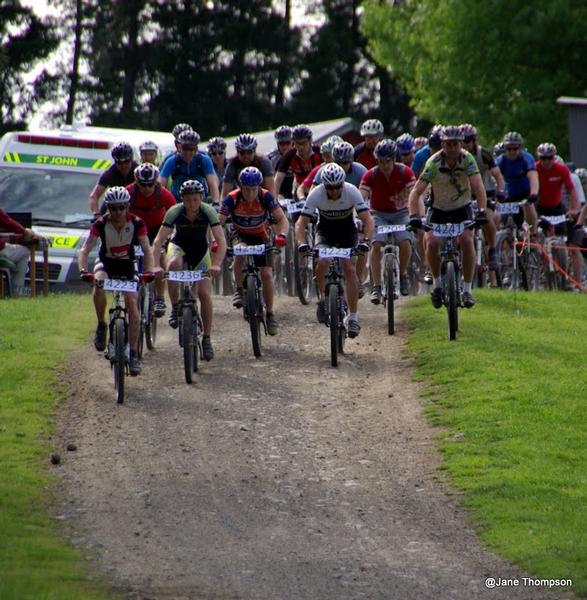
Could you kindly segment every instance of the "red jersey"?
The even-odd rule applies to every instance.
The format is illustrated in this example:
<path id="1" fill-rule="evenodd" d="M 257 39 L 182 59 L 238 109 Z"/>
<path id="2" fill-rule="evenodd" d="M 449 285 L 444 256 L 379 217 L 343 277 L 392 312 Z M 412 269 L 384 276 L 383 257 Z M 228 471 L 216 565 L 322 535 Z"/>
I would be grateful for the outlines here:
<path id="1" fill-rule="evenodd" d="M 570 193 L 574 188 L 569 170 L 564 164 L 557 162 L 553 162 L 551 169 L 547 170 L 541 162 L 537 160 L 536 167 L 539 179 L 539 196 L 538 207 L 545 208 L 554 208 L 558 207 L 562 200 L 562 186 L 564 185 Z"/>
<path id="2" fill-rule="evenodd" d="M 364 165 L 367 169 L 371 169 L 377 165 L 377 160 L 372 149 L 367 148 L 367 147 L 363 141 L 355 147 L 354 152 L 354 160 Z"/>
<path id="3" fill-rule="evenodd" d="M 0 231 L 4 231 L 14 233 L 18 235 L 24 234 L 25 228 L 19 223 L 13 219 L 2 209 L 0 209 Z M 6 243 L 11 241 L 12 238 L 8 236 L 0 236 L 0 250 L 4 249 Z"/>
<path id="4" fill-rule="evenodd" d="M 308 175 L 303 181 L 303 184 L 307 190 L 309 190 L 313 184 L 314 179 L 316 174 L 318 171 L 322 166 L 323 165 L 319 164 L 312 169 Z"/>
<path id="5" fill-rule="evenodd" d="M 370 209 L 376 211 L 390 213 L 407 208 L 408 196 L 417 181 L 413 172 L 408 166 L 395 162 L 390 178 L 387 178 L 381 169 L 377 166 L 367 171 L 363 176 L 359 188 L 368 192 Z"/>
<path id="6" fill-rule="evenodd" d="M 301 158 L 297 153 L 297 149 L 293 148 L 283 155 L 278 165 L 277 170 L 278 172 L 287 173 L 290 168 L 294 174 L 296 180 L 298 184 L 302 184 L 305 178 L 312 170 L 316 166 L 321 164 L 323 160 L 318 148 L 313 146 L 311 155 L 306 159 Z"/>
<path id="7" fill-rule="evenodd" d="M 149 231 L 160 227 L 162 223 L 167 210 L 176 204 L 175 198 L 171 192 L 157 183 L 153 192 L 150 196 L 145 196 L 137 184 L 133 183 L 125 187 L 131 195 L 130 212 L 143 220 L 146 226 Z"/>

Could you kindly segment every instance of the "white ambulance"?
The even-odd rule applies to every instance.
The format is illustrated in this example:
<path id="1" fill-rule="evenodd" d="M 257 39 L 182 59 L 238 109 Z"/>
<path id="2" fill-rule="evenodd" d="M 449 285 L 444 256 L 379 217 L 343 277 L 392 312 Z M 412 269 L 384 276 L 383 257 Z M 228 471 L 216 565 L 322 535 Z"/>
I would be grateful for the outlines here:
<path id="1" fill-rule="evenodd" d="M 112 164 L 111 149 L 117 142 L 126 141 L 134 147 L 136 161 L 139 159 L 139 145 L 145 141 L 153 141 L 158 145 L 162 158 L 175 150 L 171 133 L 96 127 L 75 124 L 55 130 L 20 132 L 9 132 L 0 139 L 0 207 L 11 213 L 32 213 L 32 229 L 52 239 L 52 245 L 49 251 L 49 279 L 53 289 L 79 284 L 77 254 L 87 236 L 92 220 L 88 202 L 88 196 L 103 172 Z M 37 262 L 37 274 L 43 273 Z"/>

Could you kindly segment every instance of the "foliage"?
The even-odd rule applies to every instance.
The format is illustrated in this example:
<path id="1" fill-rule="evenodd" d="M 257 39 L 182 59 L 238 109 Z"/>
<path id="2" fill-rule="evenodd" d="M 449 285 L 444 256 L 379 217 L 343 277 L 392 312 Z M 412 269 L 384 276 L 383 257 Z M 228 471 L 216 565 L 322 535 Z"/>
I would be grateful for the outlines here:
<path id="1" fill-rule="evenodd" d="M 363 27 L 374 55 L 384 65 L 389 65 L 412 98 L 412 103 L 419 116 L 438 122 L 450 123 L 471 122 L 477 126 L 485 143 L 494 142 L 510 129 L 524 133 L 530 149 L 546 140 L 554 142 L 564 151 L 567 143 L 566 109 L 556 104 L 558 95 L 583 96 L 587 87 L 587 74 L 584 68 L 581 49 L 587 45 L 587 5 L 569 0 L 554 0 L 542 6 L 519 0 L 494 0 L 487 2 L 472 0 L 416 0 L 392 5 L 374 0 L 367 0 Z M 557 36 L 552 32 L 565 32 Z"/>

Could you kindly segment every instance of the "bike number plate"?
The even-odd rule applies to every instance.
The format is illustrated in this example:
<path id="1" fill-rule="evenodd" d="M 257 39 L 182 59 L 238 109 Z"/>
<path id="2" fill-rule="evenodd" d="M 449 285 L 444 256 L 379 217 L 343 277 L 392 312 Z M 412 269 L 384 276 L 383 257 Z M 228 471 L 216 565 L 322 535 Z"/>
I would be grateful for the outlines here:
<path id="1" fill-rule="evenodd" d="M 515 202 L 509 203 L 498 203 L 496 206 L 496 213 L 500 215 L 510 215 L 510 214 L 514 215 L 519 213 L 520 209 L 520 204 Z"/>
<path id="2" fill-rule="evenodd" d="M 434 223 L 436 224 L 432 224 L 432 232 L 435 237 L 456 237 L 462 234 L 465 230 L 465 223 L 450 223 L 438 224 Z"/>
<path id="3" fill-rule="evenodd" d="M 303 208 L 304 204 L 304 202 L 293 202 L 289 201 L 287 205 L 287 211 L 290 216 L 292 216 L 301 212 Z"/>
<path id="4" fill-rule="evenodd" d="M 202 272 L 199 271 L 184 270 L 180 271 L 169 271 L 168 277 L 169 281 L 192 283 L 197 282 L 202 280 L 203 278 Z"/>
<path id="5" fill-rule="evenodd" d="M 324 248 L 319 248 L 318 253 L 319 258 L 351 258 L 351 248 L 342 248 L 326 247 Z"/>
<path id="6" fill-rule="evenodd" d="M 568 220 L 567 219 L 566 215 L 548 216 L 542 215 L 538 218 L 541 218 L 548 222 L 550 225 L 554 226 L 559 225 L 566 222 Z"/>
<path id="7" fill-rule="evenodd" d="M 103 288 L 105 291 L 124 292 L 135 292 L 137 289 L 137 282 L 132 280 L 106 279 L 104 281 Z"/>
<path id="8" fill-rule="evenodd" d="M 406 231 L 406 224 L 392 224 L 388 225 L 378 226 L 377 231 L 378 234 L 385 234 Z"/>
<path id="9" fill-rule="evenodd" d="M 264 255 L 266 248 L 264 244 L 259 245 L 236 245 L 233 250 L 235 255 L 239 256 L 254 255 Z"/>

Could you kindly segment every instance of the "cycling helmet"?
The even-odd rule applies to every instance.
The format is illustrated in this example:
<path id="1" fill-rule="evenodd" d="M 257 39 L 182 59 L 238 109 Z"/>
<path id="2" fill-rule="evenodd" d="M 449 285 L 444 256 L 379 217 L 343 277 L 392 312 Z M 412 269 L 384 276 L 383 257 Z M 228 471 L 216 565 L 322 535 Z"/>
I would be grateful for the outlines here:
<path id="1" fill-rule="evenodd" d="M 134 176 L 136 181 L 141 184 L 152 184 L 156 182 L 159 175 L 159 169 L 155 166 L 150 163 L 144 163 L 136 167 L 134 171 Z"/>
<path id="2" fill-rule="evenodd" d="M 320 145 L 320 154 L 332 154 L 332 152 L 334 144 L 329 137 L 327 140 Z"/>
<path id="3" fill-rule="evenodd" d="M 212 152 L 223 153 L 226 151 L 227 144 L 225 140 L 221 137 L 216 136 L 211 138 L 208 142 L 207 147 L 208 153 L 214 153 Z"/>
<path id="4" fill-rule="evenodd" d="M 116 162 L 132 160 L 133 156 L 133 150 L 129 143 L 125 142 L 119 142 L 112 148 L 111 153 L 112 157 Z"/>
<path id="5" fill-rule="evenodd" d="M 523 146 L 524 140 L 520 133 L 514 131 L 510 131 L 505 134 L 502 141 L 503 141 L 504 145 L 508 145 Z"/>
<path id="6" fill-rule="evenodd" d="M 307 139 L 311 140 L 313 136 L 312 131 L 307 125 L 303 124 L 297 124 L 292 130 L 292 140 L 298 140 Z"/>
<path id="7" fill-rule="evenodd" d="M 398 150 L 400 154 L 408 154 L 413 151 L 415 146 L 414 139 L 412 135 L 408 133 L 401 134 L 396 140 L 396 145 Z"/>
<path id="8" fill-rule="evenodd" d="M 251 134 L 244 133 L 237 136 L 235 140 L 235 146 L 237 150 L 255 150 L 257 147 L 257 138 Z"/>
<path id="9" fill-rule="evenodd" d="M 579 178 L 581 182 L 583 185 L 587 184 L 587 169 L 585 168 L 577 168 L 574 172 Z"/>
<path id="10" fill-rule="evenodd" d="M 140 152 L 149 151 L 159 152 L 159 149 L 156 143 L 152 141 L 148 140 L 140 144 L 139 149 Z"/>
<path id="11" fill-rule="evenodd" d="M 191 129 L 188 129 L 181 132 L 176 140 L 183 145 L 196 147 L 200 143 L 200 138 L 199 134 Z"/>
<path id="12" fill-rule="evenodd" d="M 462 132 L 458 126 L 447 125 L 443 127 L 440 136 L 441 141 L 464 141 L 464 136 Z"/>
<path id="13" fill-rule="evenodd" d="M 321 179 L 323 184 L 333 186 L 339 186 L 344 183 L 346 178 L 346 174 L 344 170 L 341 166 L 336 163 L 327 163 L 321 171 Z"/>
<path id="14" fill-rule="evenodd" d="M 417 151 L 428 143 L 428 139 L 424 136 L 420 136 L 415 138 L 414 143 L 414 150 Z"/>
<path id="15" fill-rule="evenodd" d="M 428 144 L 431 149 L 439 149 L 441 146 L 441 134 L 443 127 L 439 124 L 434 126 L 433 126 L 429 133 L 428 138 Z"/>
<path id="16" fill-rule="evenodd" d="M 466 123 L 462 123 L 464 124 L 459 125 L 459 129 L 460 129 L 465 139 L 466 138 L 476 138 L 477 136 L 477 130 L 473 125 Z"/>
<path id="17" fill-rule="evenodd" d="M 374 119 L 369 119 L 364 122 L 361 126 L 360 132 L 361 136 L 374 135 L 383 135 L 384 131 L 384 127 L 380 120 Z"/>
<path id="18" fill-rule="evenodd" d="M 537 148 L 536 153 L 539 158 L 553 158 L 557 155 L 557 150 L 555 145 L 551 143 L 541 143 Z"/>
<path id="19" fill-rule="evenodd" d="M 120 186 L 115 186 L 107 189 L 104 197 L 104 201 L 106 205 L 122 204 L 126 204 L 130 203 L 130 195 L 128 191 L 124 187 Z"/>
<path id="20" fill-rule="evenodd" d="M 184 131 L 188 130 L 192 130 L 192 126 L 186 123 L 178 123 L 173 127 L 172 134 L 175 139 L 178 140 L 180 134 Z"/>
<path id="21" fill-rule="evenodd" d="M 391 139 L 383 139 L 377 143 L 374 149 L 374 155 L 376 159 L 395 159 L 397 152 L 397 146 L 395 142 Z"/>
<path id="22" fill-rule="evenodd" d="M 274 133 L 275 140 L 279 143 L 282 142 L 292 142 L 292 129 L 286 125 L 282 125 L 277 128 Z"/>
<path id="23" fill-rule="evenodd" d="M 337 143 L 333 147 L 332 152 L 334 161 L 338 163 L 348 163 L 353 162 L 354 154 L 354 147 L 348 142 L 345 141 Z"/>
<path id="24" fill-rule="evenodd" d="M 251 187 L 255 187 L 260 185 L 263 180 L 263 176 L 260 170 L 252 166 L 250 166 L 243 169 L 240 173 L 239 177 L 239 181 L 242 186 Z"/>
<path id="25" fill-rule="evenodd" d="M 493 153 L 495 157 L 496 158 L 504 154 L 505 152 L 505 146 L 503 142 L 498 142 L 493 148 Z"/>
<path id="26" fill-rule="evenodd" d="M 201 182 L 194 180 L 186 180 L 181 184 L 179 192 L 180 196 L 187 194 L 204 194 L 205 189 Z"/>

